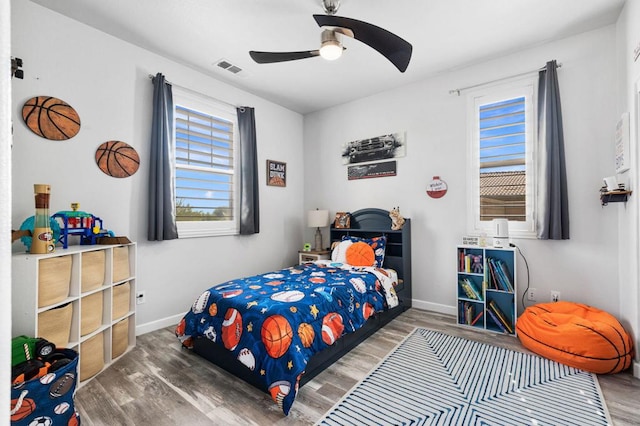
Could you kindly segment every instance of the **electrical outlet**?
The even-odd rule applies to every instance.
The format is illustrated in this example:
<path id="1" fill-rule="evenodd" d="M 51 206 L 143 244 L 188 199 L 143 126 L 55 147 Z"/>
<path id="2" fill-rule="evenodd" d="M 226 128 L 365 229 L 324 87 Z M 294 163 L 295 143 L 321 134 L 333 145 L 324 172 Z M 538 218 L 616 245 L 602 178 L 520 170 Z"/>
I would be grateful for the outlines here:
<path id="1" fill-rule="evenodd" d="M 554 302 L 558 302 L 560 299 L 560 292 L 558 291 L 553 291 L 552 289 L 551 294 L 551 301 Z"/>
<path id="2" fill-rule="evenodd" d="M 537 289 L 535 288 L 529 288 L 527 292 L 527 300 L 531 301 L 535 301 L 536 300 L 535 296 L 536 298 Z"/>
<path id="3" fill-rule="evenodd" d="M 137 292 L 136 293 L 136 304 L 141 304 L 145 303 L 145 292 L 143 291 L 139 291 Z"/>

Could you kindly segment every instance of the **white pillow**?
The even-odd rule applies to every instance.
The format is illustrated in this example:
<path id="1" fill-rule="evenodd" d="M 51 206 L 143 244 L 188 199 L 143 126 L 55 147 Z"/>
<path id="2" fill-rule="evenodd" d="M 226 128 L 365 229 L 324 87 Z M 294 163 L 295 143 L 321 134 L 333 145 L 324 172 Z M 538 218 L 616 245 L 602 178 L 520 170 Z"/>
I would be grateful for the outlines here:
<path id="1" fill-rule="evenodd" d="M 334 248 L 332 252 L 331 260 L 334 262 L 346 263 L 346 252 L 349 247 L 354 243 L 350 240 L 344 240 L 337 244 Z"/>

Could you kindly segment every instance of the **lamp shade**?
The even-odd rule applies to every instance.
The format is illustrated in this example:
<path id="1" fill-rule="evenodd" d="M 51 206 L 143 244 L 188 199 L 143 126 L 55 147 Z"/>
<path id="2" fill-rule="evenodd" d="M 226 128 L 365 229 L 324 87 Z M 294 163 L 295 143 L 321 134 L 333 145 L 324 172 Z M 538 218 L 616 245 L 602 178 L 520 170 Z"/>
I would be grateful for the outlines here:
<path id="1" fill-rule="evenodd" d="M 324 227 L 328 226 L 329 222 L 329 214 L 328 210 L 309 210 L 307 220 L 308 227 Z"/>

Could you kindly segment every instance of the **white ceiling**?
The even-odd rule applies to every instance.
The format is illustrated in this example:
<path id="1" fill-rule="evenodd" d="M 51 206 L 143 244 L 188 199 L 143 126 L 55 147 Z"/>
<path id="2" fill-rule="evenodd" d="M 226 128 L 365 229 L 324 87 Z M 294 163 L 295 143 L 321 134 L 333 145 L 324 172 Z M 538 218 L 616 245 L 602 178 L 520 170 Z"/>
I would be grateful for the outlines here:
<path id="1" fill-rule="evenodd" d="M 275 64 L 257 64 L 249 57 L 248 50 L 277 51 L 297 51 L 318 49 L 321 31 L 311 16 L 324 13 L 319 0 L 33 0 L 34 2 L 151 51 L 172 59 L 303 114 L 346 102 L 540 44 L 615 23 L 626 0 L 342 0 L 337 15 L 365 21 L 381 27 L 402 37 L 413 45 L 413 56 L 406 72 L 401 73 L 379 53 L 354 39 L 344 37 L 345 53 L 338 61 L 329 62 L 319 57 Z M 244 70 L 235 75 L 214 65 L 223 58 Z"/>

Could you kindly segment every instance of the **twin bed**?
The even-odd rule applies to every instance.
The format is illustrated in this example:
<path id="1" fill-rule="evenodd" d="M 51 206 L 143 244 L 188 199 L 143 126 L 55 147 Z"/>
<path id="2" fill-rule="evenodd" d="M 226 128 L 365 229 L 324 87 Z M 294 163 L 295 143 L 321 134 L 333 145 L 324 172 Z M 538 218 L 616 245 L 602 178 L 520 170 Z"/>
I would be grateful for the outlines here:
<path id="1" fill-rule="evenodd" d="M 411 306 L 411 224 L 408 218 L 401 230 L 392 230 L 389 212 L 379 209 L 362 209 L 351 214 L 350 229 L 331 227 L 329 240 L 336 245 L 331 260 L 303 264 L 263 274 L 233 280 L 213 286 L 200 295 L 176 328 L 176 335 L 184 346 L 270 395 L 287 415 L 299 388 L 350 350 Z"/>

